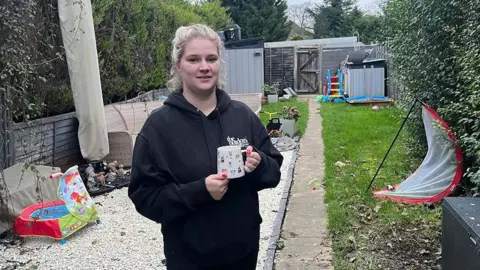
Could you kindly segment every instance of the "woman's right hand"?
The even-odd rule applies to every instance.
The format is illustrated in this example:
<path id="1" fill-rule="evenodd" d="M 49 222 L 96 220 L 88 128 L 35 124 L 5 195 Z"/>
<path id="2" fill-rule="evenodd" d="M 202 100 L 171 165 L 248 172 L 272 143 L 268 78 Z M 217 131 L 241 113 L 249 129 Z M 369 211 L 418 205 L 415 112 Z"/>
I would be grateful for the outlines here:
<path id="1" fill-rule="evenodd" d="M 211 196 L 216 200 L 221 200 L 226 192 L 227 192 L 228 188 L 229 179 L 227 179 L 227 177 L 226 173 L 222 173 L 220 174 L 214 174 L 210 175 L 205 179 L 206 187 Z"/>

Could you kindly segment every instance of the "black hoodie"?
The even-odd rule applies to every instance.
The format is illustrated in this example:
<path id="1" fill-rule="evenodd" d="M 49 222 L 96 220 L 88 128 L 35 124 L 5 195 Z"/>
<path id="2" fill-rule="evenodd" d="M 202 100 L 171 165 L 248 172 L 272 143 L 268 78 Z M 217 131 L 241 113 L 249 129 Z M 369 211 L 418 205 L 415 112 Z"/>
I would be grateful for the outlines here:
<path id="1" fill-rule="evenodd" d="M 187 254 L 191 259 L 207 266 L 234 262 L 258 247 L 260 224 L 262 220 L 259 211 L 258 191 L 278 186 L 281 176 L 280 168 L 284 159 L 272 144 L 263 125 L 257 115 L 243 103 L 233 100 L 223 90 L 217 90 L 217 107 L 210 115 L 206 116 L 186 100 L 181 93 L 172 93 L 165 102 L 163 107 L 153 112 L 146 121 L 136 140 L 133 156 L 130 184 L 128 194 L 140 214 L 162 225 L 166 255 L 181 252 Z M 205 178 L 217 172 L 217 148 L 225 145 L 241 145 L 244 150 L 250 144 L 261 155 L 261 162 L 255 170 L 241 178 L 231 180 L 227 192 L 221 200 L 215 201 L 206 189 Z"/>

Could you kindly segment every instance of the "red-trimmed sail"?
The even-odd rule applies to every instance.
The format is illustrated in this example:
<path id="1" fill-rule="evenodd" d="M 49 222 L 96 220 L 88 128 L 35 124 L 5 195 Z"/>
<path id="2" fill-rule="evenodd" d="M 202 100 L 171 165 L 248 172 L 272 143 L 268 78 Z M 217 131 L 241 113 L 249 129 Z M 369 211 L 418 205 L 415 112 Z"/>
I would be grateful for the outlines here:
<path id="1" fill-rule="evenodd" d="M 428 105 L 422 104 L 422 114 L 428 145 L 428 151 L 422 163 L 416 171 L 406 179 L 399 184 L 393 186 L 393 189 L 386 189 L 373 191 L 374 196 L 380 198 L 387 198 L 394 201 L 403 202 L 412 204 L 431 203 L 437 202 L 450 194 L 457 186 L 462 178 L 463 168 L 462 164 L 463 158 L 461 150 L 452 131 L 444 120 L 432 109 Z"/>

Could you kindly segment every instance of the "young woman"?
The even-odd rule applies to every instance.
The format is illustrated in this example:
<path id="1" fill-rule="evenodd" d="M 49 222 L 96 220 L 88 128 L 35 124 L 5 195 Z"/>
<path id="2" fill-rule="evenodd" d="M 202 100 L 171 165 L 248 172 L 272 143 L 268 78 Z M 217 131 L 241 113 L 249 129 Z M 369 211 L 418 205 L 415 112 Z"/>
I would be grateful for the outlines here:
<path id="1" fill-rule="evenodd" d="M 130 198 L 141 215 L 161 224 L 167 268 L 171 270 L 235 269 L 248 270 L 256 269 L 259 241 L 261 218 L 259 211 L 258 190 L 276 187 L 280 180 L 283 157 L 272 144 L 260 120 L 248 106 L 232 99 L 222 89 L 225 83 L 221 62 L 222 42 L 217 33 L 207 26 L 197 25 L 178 28 L 173 42 L 171 79 L 168 84 L 172 92 L 162 107 L 151 114 L 136 139 L 131 172 L 131 181 L 128 192 Z M 226 145 L 240 145 L 244 149 L 251 145 L 254 150 L 245 160 L 245 177 L 230 180 L 217 171 L 217 148 Z"/>

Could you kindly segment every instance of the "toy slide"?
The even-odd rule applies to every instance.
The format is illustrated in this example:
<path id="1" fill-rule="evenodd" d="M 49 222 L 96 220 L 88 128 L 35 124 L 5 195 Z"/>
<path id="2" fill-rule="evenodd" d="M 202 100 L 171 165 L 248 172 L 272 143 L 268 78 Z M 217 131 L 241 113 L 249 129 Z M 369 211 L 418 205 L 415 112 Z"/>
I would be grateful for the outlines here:
<path id="1" fill-rule="evenodd" d="M 22 237 L 33 236 L 42 236 L 60 240 L 63 245 L 67 237 L 89 224 L 91 222 L 99 223 L 100 219 L 94 202 L 91 198 L 81 178 L 78 170 L 78 166 L 73 166 L 67 170 L 64 174 L 58 173 L 51 175 L 50 178 L 61 177 L 57 193 L 60 200 L 35 204 L 25 208 L 15 221 L 14 228 L 15 233 Z"/>
<path id="2" fill-rule="evenodd" d="M 331 74 L 330 70 L 327 71 L 327 84 L 325 85 L 324 92 L 323 101 L 326 102 L 332 101 L 335 102 L 343 102 L 345 98 L 344 94 L 343 85 L 343 77 L 341 72 L 339 68 L 337 71 L 337 75 L 333 76 Z"/>

